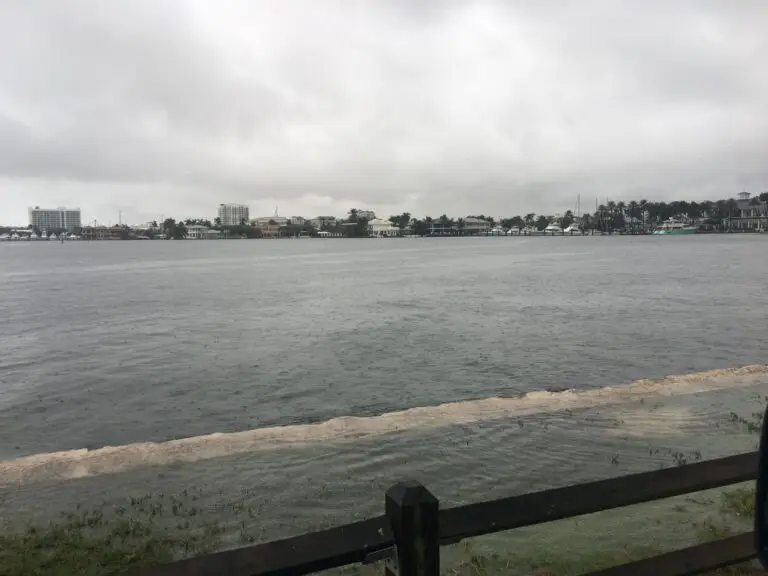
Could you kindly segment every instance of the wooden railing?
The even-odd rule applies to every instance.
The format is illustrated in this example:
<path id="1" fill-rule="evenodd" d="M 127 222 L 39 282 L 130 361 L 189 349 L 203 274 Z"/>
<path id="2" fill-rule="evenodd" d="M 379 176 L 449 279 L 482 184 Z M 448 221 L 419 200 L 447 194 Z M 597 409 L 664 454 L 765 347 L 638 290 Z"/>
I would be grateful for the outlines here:
<path id="1" fill-rule="evenodd" d="M 416 481 L 398 483 L 385 493 L 385 515 L 339 527 L 263 544 L 188 559 L 137 571 L 136 576 L 297 576 L 351 564 L 390 560 L 387 570 L 400 576 L 437 576 L 439 572 L 439 547 L 473 537 L 710 489 L 756 479 L 758 466 L 758 452 L 753 452 L 683 466 L 576 485 L 440 510 L 437 498 Z M 591 576 L 637 575 L 664 576 L 695 574 L 742 562 L 755 557 L 754 533 L 750 532 L 595 572 Z"/>

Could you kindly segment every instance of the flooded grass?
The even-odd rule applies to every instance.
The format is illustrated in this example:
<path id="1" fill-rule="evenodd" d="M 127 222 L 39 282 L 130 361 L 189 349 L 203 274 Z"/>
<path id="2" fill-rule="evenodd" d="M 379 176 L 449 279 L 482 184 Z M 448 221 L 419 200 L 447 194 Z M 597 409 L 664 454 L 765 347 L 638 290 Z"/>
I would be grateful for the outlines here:
<path id="1" fill-rule="evenodd" d="M 100 576 L 124 574 L 134 569 L 266 541 L 274 537 L 259 528 L 263 524 L 261 504 L 250 505 L 240 502 L 212 505 L 201 504 L 201 491 L 185 490 L 177 494 L 151 493 L 64 514 L 58 520 L 42 525 L 7 526 L 0 534 L 0 575 L 5 576 Z M 443 549 L 443 572 L 451 576 L 489 576 L 497 574 L 575 575 L 628 562 L 702 542 L 707 542 L 749 530 L 754 514 L 754 483 L 740 485 L 589 515 L 476 539 Z M 700 461 L 702 456 L 699 450 L 684 452 L 669 449 L 649 448 L 649 454 L 662 456 L 661 467 L 682 465 Z M 330 572 L 337 574 L 381 574 L 381 565 L 344 567 Z M 758 431 L 761 423 L 757 413 L 750 418 L 730 417 L 731 422 L 753 433 Z M 715 572 L 719 574 L 755 574 L 764 572 L 749 563 Z M 617 453 L 610 464 L 618 466 L 623 461 Z"/>
<path id="2" fill-rule="evenodd" d="M 41 527 L 34 526 L 0 535 L 0 574 L 7 576 L 119 575 L 135 569 L 267 540 L 257 531 L 258 511 L 244 506 L 227 506 L 227 520 L 210 519 L 211 510 L 196 506 L 195 493 L 180 496 L 153 494 L 130 498 L 116 505 L 64 515 L 60 521 Z M 749 486 L 677 498 L 664 506 L 667 516 L 656 520 L 658 532 L 616 535 L 607 539 L 618 519 L 626 518 L 626 526 L 637 526 L 637 516 L 621 516 L 620 510 L 592 515 L 586 519 L 572 519 L 510 532 L 506 544 L 489 546 L 479 538 L 444 549 L 443 572 L 452 576 L 477 576 L 501 574 L 575 575 L 659 554 L 682 546 L 679 541 L 668 540 L 661 528 L 674 516 L 679 519 L 671 526 L 686 525 L 680 518 L 689 517 L 693 536 L 687 545 L 719 539 L 743 531 L 745 522 L 754 515 L 754 488 Z M 346 574 L 381 574 L 381 566 L 352 566 L 331 572 Z M 729 574 L 757 573 L 752 564 L 718 573 Z M 591 534 L 591 540 L 580 533 Z"/>
<path id="3" fill-rule="evenodd" d="M 114 506 L 104 506 L 91 510 L 64 514 L 61 520 L 42 526 L 29 526 L 22 530 L 12 528 L 0 536 L 0 573 L 4 576 L 41 575 L 85 575 L 94 576 L 123 574 L 132 569 L 168 562 L 178 559 L 211 553 L 223 549 L 255 542 L 256 537 L 247 520 L 257 516 L 254 510 L 242 506 L 237 512 L 241 518 L 225 522 L 206 518 L 208 512 L 195 505 L 196 497 L 192 492 L 179 495 L 150 494 L 140 497 L 127 498 Z"/>

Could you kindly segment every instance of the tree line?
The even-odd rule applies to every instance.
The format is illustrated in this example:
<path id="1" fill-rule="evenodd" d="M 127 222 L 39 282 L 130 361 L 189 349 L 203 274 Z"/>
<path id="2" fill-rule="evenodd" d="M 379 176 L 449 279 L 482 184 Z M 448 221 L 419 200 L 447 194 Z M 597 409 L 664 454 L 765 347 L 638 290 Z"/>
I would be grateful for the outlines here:
<path id="1" fill-rule="evenodd" d="M 740 213 L 736 199 L 729 199 L 714 201 L 690 202 L 686 201 L 654 202 L 643 199 L 638 201 L 620 202 L 611 201 L 599 206 L 594 213 L 585 213 L 579 217 L 579 223 L 582 229 L 610 230 L 623 229 L 630 227 L 645 228 L 656 225 L 670 218 L 685 221 L 707 219 L 718 225 L 729 221 Z M 453 219 L 444 214 L 436 218 L 428 216 L 422 219 L 412 218 L 410 213 L 406 212 L 402 214 L 390 216 L 389 221 L 401 230 L 408 230 L 417 235 L 426 235 L 435 227 L 460 233 L 465 229 L 465 220 L 461 218 Z M 498 219 L 480 214 L 476 218 L 484 219 L 492 227 L 499 225 L 505 228 L 533 228 L 542 230 L 555 221 L 564 228 L 569 226 L 577 219 L 572 210 L 568 210 L 560 217 L 531 213 Z M 752 198 L 749 202 L 751 206 L 762 207 L 765 215 L 768 202 L 768 191 Z"/>

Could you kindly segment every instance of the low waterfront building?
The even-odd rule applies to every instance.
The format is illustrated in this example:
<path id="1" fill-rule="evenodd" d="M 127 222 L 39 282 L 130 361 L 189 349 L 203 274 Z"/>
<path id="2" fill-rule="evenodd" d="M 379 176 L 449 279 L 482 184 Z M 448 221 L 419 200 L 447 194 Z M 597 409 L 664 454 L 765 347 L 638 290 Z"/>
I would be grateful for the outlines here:
<path id="1" fill-rule="evenodd" d="M 126 239 L 133 234 L 129 229 L 117 225 L 112 227 L 102 226 L 89 226 L 82 228 L 80 235 L 82 239 L 89 240 L 115 240 Z"/>
<path id="2" fill-rule="evenodd" d="M 262 237 L 269 238 L 280 237 L 281 229 L 288 225 L 288 218 L 283 216 L 279 216 L 276 214 L 271 216 L 257 218 L 251 222 L 253 226 L 260 230 Z"/>
<path id="3" fill-rule="evenodd" d="M 759 197 L 752 197 L 750 192 L 742 192 L 737 195 L 736 204 L 736 210 L 734 215 L 731 219 L 731 224 L 732 228 L 743 230 L 763 230 L 768 229 L 768 203 L 759 200 Z"/>
<path id="4" fill-rule="evenodd" d="M 379 237 L 390 237 L 399 235 L 400 230 L 392 224 L 389 220 L 373 219 L 368 222 L 368 231 L 370 236 Z"/>
<path id="5" fill-rule="evenodd" d="M 205 240 L 218 239 L 222 236 L 220 230 L 211 229 L 206 226 L 200 225 L 188 225 L 186 228 L 187 232 L 186 239 L 196 239 Z"/>
<path id="6" fill-rule="evenodd" d="M 468 216 L 464 218 L 463 225 L 464 223 L 463 230 L 464 234 L 486 234 L 490 229 L 490 224 L 488 221 L 481 218 Z"/>
<path id="7" fill-rule="evenodd" d="M 288 217 L 274 215 L 272 216 L 260 217 L 253 220 L 252 224 L 257 227 L 260 227 L 268 225 L 275 225 L 279 227 L 286 226 L 288 223 Z"/>

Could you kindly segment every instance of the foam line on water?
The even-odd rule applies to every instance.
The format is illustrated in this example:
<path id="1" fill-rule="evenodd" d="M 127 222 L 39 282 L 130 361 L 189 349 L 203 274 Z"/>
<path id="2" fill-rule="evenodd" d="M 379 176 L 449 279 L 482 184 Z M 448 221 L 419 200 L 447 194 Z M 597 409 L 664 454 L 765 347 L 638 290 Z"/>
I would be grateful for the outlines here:
<path id="1" fill-rule="evenodd" d="M 656 380 L 643 380 L 605 388 L 570 390 L 558 392 L 536 391 L 515 397 L 496 397 L 415 408 L 368 417 L 340 417 L 319 423 L 254 429 L 231 433 L 216 433 L 162 442 L 135 443 L 92 450 L 84 449 L 37 454 L 15 459 L 0 461 L 0 485 L 73 478 L 124 472 L 141 467 L 193 462 L 292 445 L 371 438 L 395 432 L 410 431 L 551 412 L 621 404 L 644 398 L 675 396 L 734 388 L 741 388 L 768 382 L 768 365 L 751 365 L 745 367 L 674 376 Z"/>

